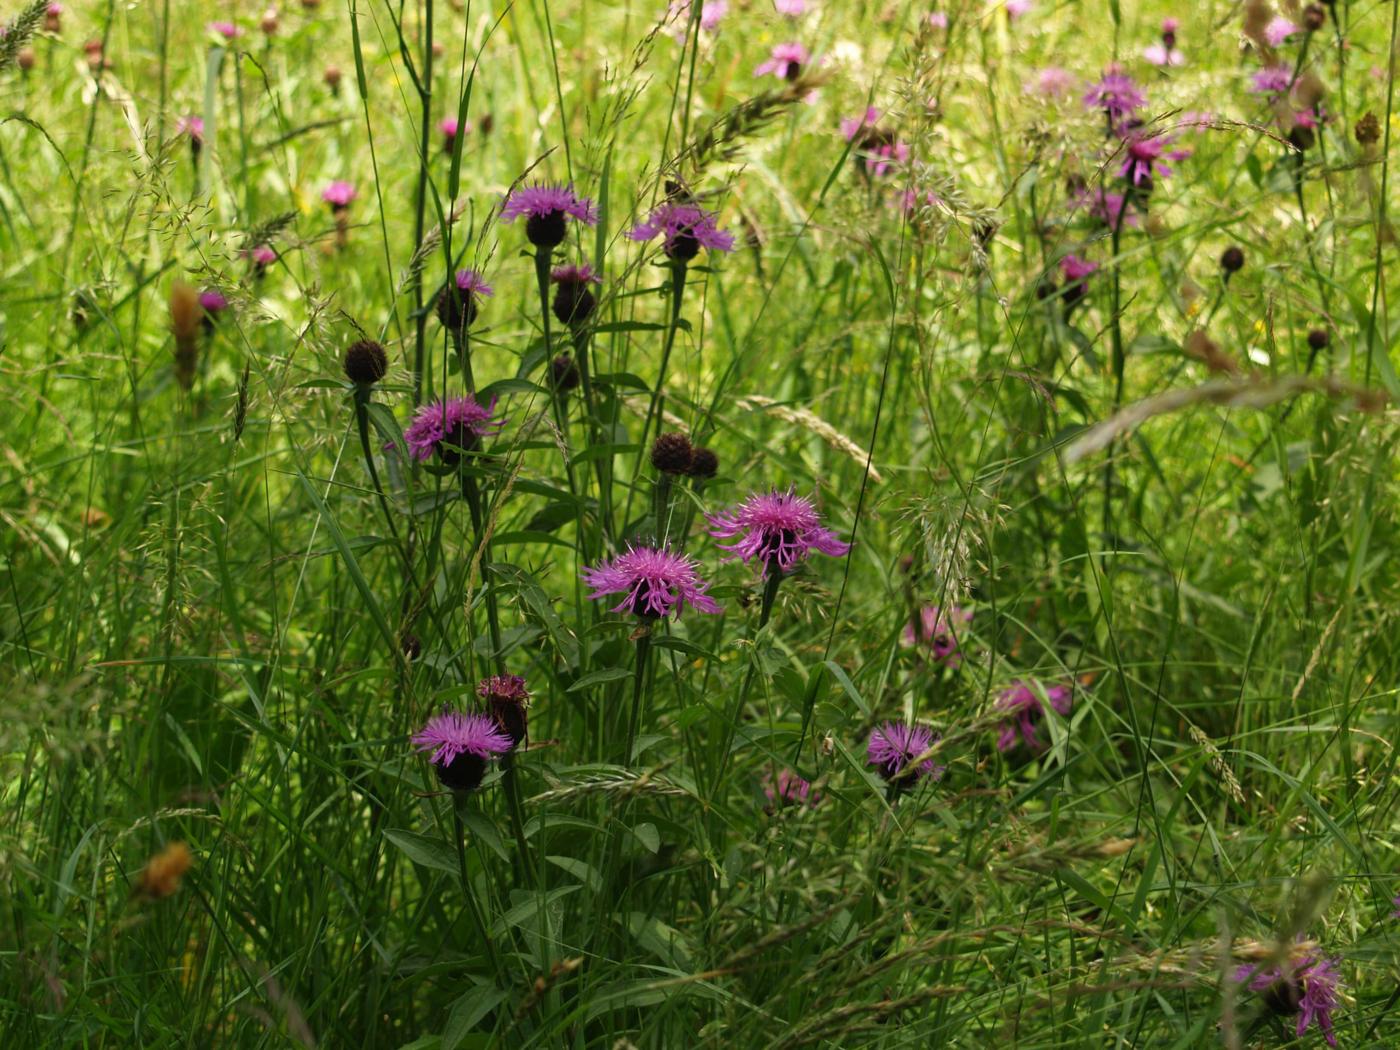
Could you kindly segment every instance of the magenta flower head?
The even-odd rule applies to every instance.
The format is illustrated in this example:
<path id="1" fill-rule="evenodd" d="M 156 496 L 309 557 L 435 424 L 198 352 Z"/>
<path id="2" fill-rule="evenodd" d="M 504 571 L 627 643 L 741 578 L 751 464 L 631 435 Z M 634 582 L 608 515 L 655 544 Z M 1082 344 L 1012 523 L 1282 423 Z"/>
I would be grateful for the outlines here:
<path id="1" fill-rule="evenodd" d="M 1044 746 L 1037 736 L 1037 726 L 1045 713 L 1039 688 L 1017 679 L 997 700 L 995 708 L 1005 716 L 996 745 L 999 750 L 1005 752 L 1016 746 L 1019 737 L 1032 752 L 1041 750 Z M 1062 684 L 1043 688 L 1045 698 L 1059 715 L 1067 715 L 1071 709 L 1072 695 L 1070 688 Z"/>
<path id="2" fill-rule="evenodd" d="M 700 579 L 694 559 L 666 548 L 629 547 L 626 551 L 593 567 L 585 567 L 581 574 L 585 584 L 593 589 L 589 599 L 598 600 L 609 594 L 623 594 L 623 600 L 610 611 L 630 612 L 644 619 L 659 619 L 674 614 L 678 617 L 687 605 L 702 613 L 719 613 L 722 609 L 706 592 L 709 584 Z"/>
<path id="3" fill-rule="evenodd" d="M 1251 990 L 1263 993 L 1263 1001 L 1272 1012 L 1280 1016 L 1297 1015 L 1296 1035 L 1302 1037 L 1310 1025 L 1315 1023 L 1329 1045 L 1336 1048 L 1337 1044 L 1333 1028 L 1332 1014 L 1339 1005 L 1340 959 L 1313 953 L 1292 964 L 1264 969 L 1255 965 L 1242 965 L 1235 971 L 1234 982 L 1241 984 L 1247 983 Z"/>
<path id="4" fill-rule="evenodd" d="M 466 268 L 456 272 L 454 279 L 445 286 L 438 299 L 437 306 L 438 317 L 453 339 L 459 341 L 464 333 L 475 321 L 478 314 L 478 298 L 493 297 L 493 289 L 479 272 L 473 269 Z"/>
<path id="5" fill-rule="evenodd" d="M 736 543 L 720 546 L 742 561 L 758 560 L 765 573 L 789 573 L 814 550 L 835 557 L 844 556 L 851 548 L 831 531 L 821 526 L 819 516 L 812 502 L 790 488 L 785 493 L 775 490 L 750 496 L 736 507 L 726 512 L 707 515 L 711 535 L 717 538 L 738 538 Z"/>
<path id="6" fill-rule="evenodd" d="M 498 432 L 504 421 L 493 417 L 495 398 L 486 407 L 477 402 L 473 396 L 467 395 L 422 406 L 403 435 L 412 457 L 423 462 L 436 453 L 444 464 L 453 465 L 459 462 L 462 452 L 471 452 L 479 448 L 483 439 Z"/>
<path id="7" fill-rule="evenodd" d="M 1087 294 L 1087 280 L 1099 268 L 1097 264 L 1085 260 L 1074 254 L 1070 254 L 1060 259 L 1059 266 L 1065 281 L 1063 297 L 1067 309 L 1078 303 Z"/>
<path id="8" fill-rule="evenodd" d="M 877 773 L 893 786 L 911 787 L 918 779 L 940 780 L 945 770 L 930 758 L 920 760 L 912 773 L 905 773 L 906 769 L 932 747 L 937 738 L 931 729 L 920 725 L 897 722 L 888 722 L 872 730 L 868 741 L 867 754 L 868 765 L 877 766 Z"/>
<path id="9" fill-rule="evenodd" d="M 264 275 L 268 267 L 275 263 L 278 257 L 277 252 L 270 245 L 262 244 L 253 248 L 248 252 L 248 256 L 254 267 L 255 276 L 260 277 Z"/>
<path id="10" fill-rule="evenodd" d="M 598 218 L 596 206 L 590 199 L 578 197 L 571 187 L 537 184 L 518 188 L 506 197 L 501 210 L 502 221 L 509 222 L 520 216 L 526 216 L 526 234 L 531 243 L 538 247 L 552 249 L 564 240 L 566 233 L 566 220 L 570 218 L 590 226 L 596 225 Z"/>
<path id="11" fill-rule="evenodd" d="M 551 282 L 557 286 L 552 305 L 553 314 L 562 324 L 581 325 L 591 317 L 597 302 L 590 286 L 602 283 L 601 278 L 588 263 L 563 265 L 552 269 L 550 275 Z"/>
<path id="12" fill-rule="evenodd" d="M 1293 79 L 1292 70 L 1285 65 L 1266 67 L 1254 73 L 1251 78 L 1250 93 L 1267 97 L 1271 99 L 1281 97 L 1290 90 Z"/>
<path id="13" fill-rule="evenodd" d="M 57 34 L 61 32 L 61 17 L 64 9 L 61 3 L 53 2 L 46 5 L 44 27 L 47 32 Z"/>
<path id="14" fill-rule="evenodd" d="M 764 795 L 768 803 L 765 808 L 770 813 L 785 807 L 816 807 L 822 800 L 822 794 L 818 791 L 814 791 L 810 782 L 804 779 L 791 770 L 786 768 L 779 771 L 776 776 L 765 774 L 762 786 Z"/>
<path id="15" fill-rule="evenodd" d="M 1086 189 L 1073 198 L 1072 205 L 1076 208 L 1087 206 L 1090 217 L 1099 223 L 1110 228 L 1122 227 L 1136 227 L 1139 223 L 1138 217 L 1127 210 L 1128 202 L 1125 195 L 1098 187 L 1091 191 Z"/>
<path id="16" fill-rule="evenodd" d="M 1013 22 L 1019 18 L 1029 13 L 1033 7 L 1033 0 L 1006 0 L 1005 5 L 1005 10 L 1009 21 Z"/>
<path id="17" fill-rule="evenodd" d="M 839 127 L 843 136 L 848 142 L 854 141 L 860 133 L 867 129 L 874 129 L 883 115 L 879 108 L 870 105 L 861 116 L 841 118 Z"/>
<path id="18" fill-rule="evenodd" d="M 351 202 L 357 197 L 357 191 L 351 183 L 344 181 L 333 181 L 323 190 L 322 199 L 331 206 L 333 211 L 340 211 L 348 207 Z"/>
<path id="19" fill-rule="evenodd" d="M 1172 169 L 1165 163 L 1166 159 L 1177 160 L 1191 155 L 1189 149 L 1168 149 L 1175 136 L 1135 134 L 1126 139 L 1126 156 L 1119 172 L 1120 177 L 1127 179 L 1132 186 L 1139 190 L 1150 191 L 1157 179 L 1165 179 L 1172 175 Z"/>
<path id="20" fill-rule="evenodd" d="M 775 10 L 780 14 L 792 18 L 797 18 L 803 15 L 807 9 L 806 0 L 773 0 Z"/>
<path id="21" fill-rule="evenodd" d="M 206 289 L 199 294 L 199 302 L 207 315 L 216 315 L 228 308 L 229 302 L 225 295 L 216 289 Z"/>
<path id="22" fill-rule="evenodd" d="M 234 23 L 226 21 L 216 21 L 208 23 L 207 28 L 212 32 L 220 36 L 226 41 L 231 41 L 242 35 L 242 30 Z"/>
<path id="23" fill-rule="evenodd" d="M 1299 26 L 1283 15 L 1277 15 L 1265 26 L 1264 35 L 1266 40 L 1270 47 L 1279 47 L 1290 37 L 1301 31 Z"/>
<path id="24" fill-rule="evenodd" d="M 452 149 L 460 129 L 459 122 L 456 117 L 450 116 L 442 119 L 439 124 L 439 130 L 443 137 L 446 149 L 450 151 Z"/>
<path id="25" fill-rule="evenodd" d="M 910 622 L 904 629 L 902 640 L 906 646 L 920 646 L 928 650 L 934 662 L 955 670 L 961 666 L 962 661 L 957 634 L 958 625 L 970 623 L 973 616 L 972 611 L 955 606 L 945 611 L 934 605 L 925 605 L 919 611 L 917 624 Z"/>
<path id="26" fill-rule="evenodd" d="M 432 752 L 430 758 L 439 781 L 453 791 L 468 792 L 480 787 L 490 759 L 512 750 L 511 738 L 501 732 L 492 718 L 487 715 L 445 712 L 429 719 L 424 728 L 412 737 L 412 742 L 418 750 Z"/>
<path id="27" fill-rule="evenodd" d="M 679 262 L 688 262 L 697 256 L 701 247 L 714 251 L 728 252 L 733 250 L 735 242 L 733 234 L 718 228 L 716 215 L 693 205 L 677 202 L 667 202 L 654 209 L 646 221 L 635 226 L 626 234 L 629 239 L 639 242 L 649 241 L 659 235 L 663 235 L 663 250 L 668 257 Z"/>
<path id="28" fill-rule="evenodd" d="M 1038 94 L 1048 99 L 1057 99 L 1069 94 L 1076 86 L 1077 78 L 1070 72 L 1060 67 L 1050 66 L 1036 71 L 1035 76 L 1024 84 L 1024 92 Z"/>
<path id="29" fill-rule="evenodd" d="M 672 35 L 679 39 L 683 39 L 688 31 L 692 7 L 690 0 L 671 0 L 666 17 L 668 23 L 672 24 Z M 728 0 L 706 0 L 700 15 L 699 28 L 706 33 L 715 33 L 728 11 Z"/>
<path id="30" fill-rule="evenodd" d="M 190 138 L 192 146 L 196 149 L 203 144 L 205 125 L 202 116 L 191 114 L 177 118 L 176 125 L 176 135 L 186 135 Z"/>
<path id="31" fill-rule="evenodd" d="M 524 677 L 516 675 L 495 675 L 482 680 L 477 687 L 477 693 L 487 703 L 488 712 L 500 731 L 510 739 L 512 748 L 518 747 L 528 735 L 528 724 L 526 711 L 530 698 Z"/>
<path id="32" fill-rule="evenodd" d="M 811 56 L 807 48 L 799 43 L 791 42 L 776 45 L 772 48 L 769 59 L 758 66 L 754 72 L 755 76 L 771 75 L 789 81 L 794 81 L 799 77 L 804 66 L 810 62 Z"/>
<path id="33" fill-rule="evenodd" d="M 1110 66 L 1099 81 L 1089 87 L 1083 97 L 1085 108 L 1104 111 L 1113 125 L 1130 116 L 1138 109 L 1146 104 L 1146 98 L 1131 77 L 1125 74 L 1115 66 Z"/>

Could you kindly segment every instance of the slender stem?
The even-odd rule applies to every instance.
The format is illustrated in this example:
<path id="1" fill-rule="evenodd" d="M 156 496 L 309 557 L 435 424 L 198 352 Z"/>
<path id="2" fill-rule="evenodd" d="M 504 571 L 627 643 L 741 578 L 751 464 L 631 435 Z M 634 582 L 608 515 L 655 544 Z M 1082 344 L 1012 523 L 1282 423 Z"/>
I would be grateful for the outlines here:
<path id="1" fill-rule="evenodd" d="M 480 552 L 484 588 L 493 665 L 497 674 L 505 674 L 498 609 L 494 585 L 489 576 L 489 542 L 486 537 L 481 502 L 481 497 L 476 478 L 463 470 L 461 476 L 462 494 L 469 507 L 475 539 L 475 546 Z"/>
<path id="2" fill-rule="evenodd" d="M 458 797 L 455 792 L 451 800 L 459 875 L 462 891 L 468 905 L 468 910 L 494 970 L 498 974 L 502 973 L 499 957 L 474 892 L 468 872 L 465 845 L 465 830 L 460 808 L 467 804 L 467 797 Z"/>
<path id="3" fill-rule="evenodd" d="M 468 327 L 464 324 L 459 332 L 455 332 L 451 334 L 465 388 L 470 393 L 474 394 L 476 389 L 471 361 L 470 338 Z M 463 293 L 464 296 L 472 293 Z"/>
<path id="4" fill-rule="evenodd" d="M 589 448 L 593 452 L 592 457 L 599 490 L 600 518 L 605 537 L 613 536 L 611 491 L 608 479 L 611 473 L 612 459 L 611 451 L 605 459 L 596 453 L 600 445 L 598 416 L 592 384 L 591 349 L 591 327 L 586 323 L 579 323 L 571 326 L 575 364 L 579 371 L 585 406 L 585 427 Z"/>
<path id="5" fill-rule="evenodd" d="M 420 249 L 424 240 L 428 197 L 428 185 L 432 160 L 430 141 L 432 118 L 433 14 L 433 0 L 424 0 L 424 21 L 422 57 L 423 67 L 422 77 L 414 77 L 420 100 L 419 172 L 415 190 L 414 253 Z M 421 403 L 423 378 L 425 373 L 427 345 L 426 340 L 427 314 L 423 307 L 423 267 L 418 267 L 413 277 L 413 294 L 415 325 L 414 377 L 414 404 Z M 405 58 L 408 59 L 407 48 L 401 42 Z"/>
<path id="6" fill-rule="evenodd" d="M 722 786 L 729 762 L 738 723 L 752 686 L 758 665 L 757 653 L 750 654 L 750 661 L 742 688 L 736 695 L 736 700 L 723 729 L 724 743 L 719 756 L 717 771 L 711 786 L 710 798 L 716 797 Z M 768 624 L 783 575 L 774 565 L 768 565 L 758 623 L 754 633 L 755 643 Z"/>
<path id="7" fill-rule="evenodd" d="M 1113 266 L 1110 285 L 1111 293 L 1111 307 L 1110 326 L 1114 395 L 1112 415 L 1116 415 L 1122 403 L 1124 389 L 1125 357 L 1122 334 L 1121 315 L 1121 267 L 1119 257 L 1122 229 L 1130 203 L 1131 185 L 1123 194 L 1123 202 L 1115 219 L 1111 239 Z M 1117 449 L 1111 443 L 1106 451 L 1103 476 L 1103 512 L 1102 529 L 1106 543 L 1113 527 L 1112 493 L 1114 477 L 1114 456 Z"/>
<path id="8" fill-rule="evenodd" d="M 624 765 L 631 763 L 640 727 L 644 692 L 651 648 L 651 628 L 644 628 L 636 640 L 634 679 L 633 693 L 626 739 L 626 748 L 623 758 Z"/>
<path id="9" fill-rule="evenodd" d="M 684 261 L 677 260 L 672 263 L 672 294 L 670 316 L 656 383 L 641 436 L 642 450 L 646 448 L 653 419 L 664 417 L 664 387 L 670 358 L 679 326 L 683 294 L 686 282 L 687 266 Z"/>

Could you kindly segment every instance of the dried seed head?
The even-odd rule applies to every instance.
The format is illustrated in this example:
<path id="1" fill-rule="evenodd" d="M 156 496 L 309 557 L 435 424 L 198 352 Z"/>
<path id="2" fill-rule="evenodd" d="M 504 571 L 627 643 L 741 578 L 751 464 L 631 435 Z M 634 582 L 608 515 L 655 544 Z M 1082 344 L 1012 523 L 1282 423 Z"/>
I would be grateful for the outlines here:
<path id="1" fill-rule="evenodd" d="M 666 474 L 675 475 L 686 473 L 692 464 L 693 450 L 689 437 L 678 433 L 667 433 L 659 436 L 653 444 L 650 457 L 652 465 L 659 471 Z"/>
<path id="2" fill-rule="evenodd" d="M 1354 129 L 1354 135 L 1358 143 L 1363 146 L 1372 145 L 1379 141 L 1381 134 L 1380 123 L 1374 112 L 1368 111 L 1356 123 Z"/>
<path id="3" fill-rule="evenodd" d="M 719 461 L 716 453 L 709 448 L 695 447 L 692 451 L 691 459 L 687 472 L 690 477 L 703 480 L 711 479 L 717 474 L 719 467 Z"/>
<path id="4" fill-rule="evenodd" d="M 387 372 L 388 364 L 387 354 L 384 347 L 376 341 L 366 339 L 354 342 L 346 350 L 343 361 L 344 372 L 351 381 L 362 386 L 369 386 L 381 380 Z"/>
<path id="5" fill-rule="evenodd" d="M 579 386 L 581 377 L 577 366 L 569 354 L 560 354 L 554 358 L 551 364 L 551 377 L 554 388 L 560 391 L 571 391 Z"/>
<path id="6" fill-rule="evenodd" d="M 1302 21 L 1304 28 L 1310 32 L 1314 32 L 1323 28 L 1326 22 L 1326 10 L 1320 3 L 1310 3 L 1304 9 L 1302 15 Z"/>
<path id="7" fill-rule="evenodd" d="M 1329 345 L 1330 337 L 1327 330 L 1319 328 L 1309 331 L 1307 335 L 1307 341 L 1310 348 L 1315 351 L 1320 351 L 1324 349 Z"/>
<path id="8" fill-rule="evenodd" d="M 1220 261 L 1221 269 L 1227 274 L 1232 274 L 1242 269 L 1245 263 L 1245 256 L 1243 251 L 1240 247 L 1232 245 L 1223 252 Z"/>

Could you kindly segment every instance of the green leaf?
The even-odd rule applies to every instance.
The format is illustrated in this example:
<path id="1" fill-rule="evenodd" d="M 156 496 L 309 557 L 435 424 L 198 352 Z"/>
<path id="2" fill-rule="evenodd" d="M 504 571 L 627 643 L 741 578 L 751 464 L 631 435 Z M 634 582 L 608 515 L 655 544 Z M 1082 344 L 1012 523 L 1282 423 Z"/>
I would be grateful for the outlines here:
<path id="1" fill-rule="evenodd" d="M 398 829 L 385 829 L 383 833 L 386 838 L 407 855 L 409 859 L 422 866 L 455 874 L 458 870 L 457 860 L 451 849 L 440 840 L 432 839 L 414 832 Z"/>
<path id="2" fill-rule="evenodd" d="M 451 1008 L 441 1040 L 442 1050 L 456 1050 L 465 1038 L 482 1020 L 492 1010 L 506 998 L 507 993 L 490 984 L 484 984 L 470 990 L 457 999 Z"/>
<path id="3" fill-rule="evenodd" d="M 633 669 L 614 667 L 601 669 L 585 675 L 576 681 L 567 691 L 571 693 L 581 691 L 596 685 L 608 682 L 633 677 Z"/>

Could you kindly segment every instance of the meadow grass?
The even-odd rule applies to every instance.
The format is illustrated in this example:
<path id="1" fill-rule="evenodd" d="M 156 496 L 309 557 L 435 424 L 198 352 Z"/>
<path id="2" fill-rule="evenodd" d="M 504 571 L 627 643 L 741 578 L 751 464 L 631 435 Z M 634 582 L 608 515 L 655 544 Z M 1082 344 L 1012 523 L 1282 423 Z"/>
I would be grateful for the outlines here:
<path id="1" fill-rule="evenodd" d="M 642 1047 L 1400 1046 L 1397 530 L 1394 109 L 1397 4 L 1023 2 L 648 4 L 578 0 L 248 3 L 10 4 L 0 45 L 1 447 L 0 1046 Z M 482 760 L 434 759 L 415 737 L 441 712 L 481 713 Z M 595 210 L 514 217 L 504 203 L 537 182 L 572 186 Z M 587 263 L 592 312 L 554 311 L 550 265 Z M 491 728 L 521 717 L 484 679 L 523 676 L 529 734 L 508 750 Z M 443 432 L 429 405 L 470 394 L 495 423 Z M 664 545 L 671 559 L 636 586 L 626 552 Z M 683 212 L 667 233 L 634 228 L 664 206 L 708 213 Z"/>

